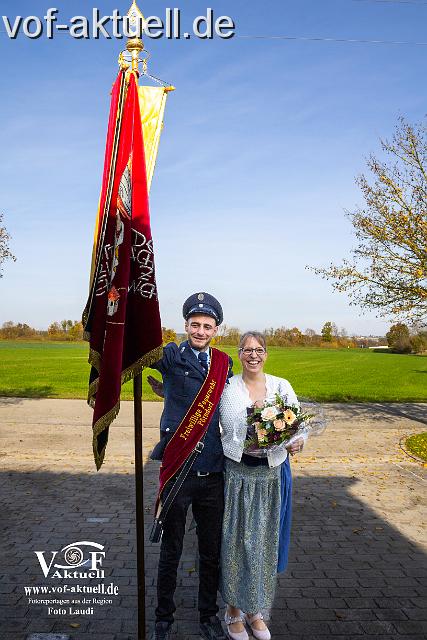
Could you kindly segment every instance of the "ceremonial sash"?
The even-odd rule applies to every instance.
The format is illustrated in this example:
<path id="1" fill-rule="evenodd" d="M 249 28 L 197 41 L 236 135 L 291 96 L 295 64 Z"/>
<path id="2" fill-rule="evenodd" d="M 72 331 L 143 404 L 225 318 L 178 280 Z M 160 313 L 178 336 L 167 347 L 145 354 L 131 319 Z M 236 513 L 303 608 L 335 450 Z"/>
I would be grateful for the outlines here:
<path id="1" fill-rule="evenodd" d="M 180 469 L 194 450 L 198 442 L 202 439 L 208 428 L 219 402 L 223 390 L 227 380 L 229 365 L 229 358 L 227 354 L 212 347 L 209 368 L 206 378 L 193 402 L 165 449 L 160 470 L 160 482 L 158 498 L 156 504 L 156 511 L 160 500 L 163 489 L 169 481 Z"/>

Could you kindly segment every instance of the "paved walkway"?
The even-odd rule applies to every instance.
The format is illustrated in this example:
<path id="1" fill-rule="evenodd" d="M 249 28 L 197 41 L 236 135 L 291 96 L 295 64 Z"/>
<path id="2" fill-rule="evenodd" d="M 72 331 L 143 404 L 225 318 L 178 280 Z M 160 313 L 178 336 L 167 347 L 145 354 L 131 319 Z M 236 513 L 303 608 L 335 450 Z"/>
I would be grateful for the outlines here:
<path id="1" fill-rule="evenodd" d="M 426 490 L 427 468 L 407 457 L 397 446 L 403 435 L 426 431 L 427 405 L 372 405 L 329 405 L 325 408 L 330 421 L 327 434 L 310 440 L 303 455 L 293 457 L 294 493 L 293 539 L 288 570 L 279 577 L 271 624 L 273 637 L 285 640 L 370 639 L 421 640 L 427 638 Z M 37 632 L 62 634 L 75 640 L 136 640 L 136 571 L 133 454 L 132 403 L 123 403 L 119 419 L 112 425 L 106 459 L 100 472 L 95 471 L 91 447 L 91 411 L 82 401 L 5 399 L 0 399 L 0 453 L 1 539 L 0 550 L 0 640 L 24 640 Z M 81 540 L 105 545 L 104 579 L 45 578 L 35 552 L 41 550 L 48 565 L 54 552 Z M 188 533 L 179 574 L 176 640 L 197 636 L 197 569 L 195 559 L 195 535 Z M 155 571 L 159 545 L 146 545 L 146 597 L 147 617 L 151 625 L 155 601 Z M 161 403 L 144 403 L 144 441 L 146 455 L 157 438 Z M 145 465 L 145 504 L 148 532 L 157 480 L 157 464 L 149 461 Z M 52 588 L 95 585 L 118 587 L 118 594 L 53 592 Z M 28 587 L 49 587 L 52 593 L 29 594 Z M 87 612 L 70 616 L 69 606 Z M 62 565 L 60 553 L 53 561 Z"/>

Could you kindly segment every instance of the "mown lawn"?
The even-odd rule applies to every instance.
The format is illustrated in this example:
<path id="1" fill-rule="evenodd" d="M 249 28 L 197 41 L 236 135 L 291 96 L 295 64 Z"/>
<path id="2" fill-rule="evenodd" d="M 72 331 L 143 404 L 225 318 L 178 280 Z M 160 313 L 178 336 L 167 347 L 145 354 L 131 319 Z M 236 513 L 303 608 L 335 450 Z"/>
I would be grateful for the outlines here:
<path id="1" fill-rule="evenodd" d="M 427 402 L 427 356 L 401 355 L 362 349 L 327 350 L 323 349 L 290 349 L 271 347 L 266 366 L 266 372 L 289 379 L 298 395 L 321 401 L 360 402 Z M 87 343 L 15 342 L 0 341 L 0 396 L 60 398 L 86 398 L 89 367 L 87 363 L 88 347 Z M 146 370 L 143 375 L 143 399 L 148 400 L 156 399 L 146 381 L 146 377 L 150 371 Z M 241 371 L 236 348 L 224 348 L 235 360 L 235 372 Z M 127 383 L 123 388 L 122 399 L 132 399 L 132 383 Z"/>

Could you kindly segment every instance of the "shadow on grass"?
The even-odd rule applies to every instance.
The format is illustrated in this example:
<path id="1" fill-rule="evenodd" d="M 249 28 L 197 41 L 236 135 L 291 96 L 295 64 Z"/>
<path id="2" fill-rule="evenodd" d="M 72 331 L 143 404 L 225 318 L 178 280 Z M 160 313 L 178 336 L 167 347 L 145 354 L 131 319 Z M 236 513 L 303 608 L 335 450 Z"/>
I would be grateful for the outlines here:
<path id="1" fill-rule="evenodd" d="M 51 386 L 44 385 L 46 386 L 40 386 L 5 388 L 0 387 L 0 404 L 19 404 L 26 398 L 30 398 L 39 399 L 53 397 L 54 388 Z"/>
<path id="2" fill-rule="evenodd" d="M 30 632 L 66 633 L 74 640 L 90 640 L 108 628 L 108 637 L 136 638 L 137 605 L 134 490 L 134 475 L 121 473 L 61 471 L 62 459 L 55 466 L 59 471 L 12 471 L 0 473 L 0 493 L 2 520 L 0 555 L 4 606 L 0 615 L 0 627 L 7 640 L 24 640 Z M 422 585 L 426 555 L 420 547 L 402 534 L 365 501 L 354 495 L 358 478 L 342 474 L 333 476 L 312 475 L 295 477 L 293 487 L 293 524 L 289 564 L 286 572 L 280 575 L 272 615 L 272 629 L 276 637 L 302 640 L 372 638 L 379 634 L 390 638 L 407 637 L 407 632 L 417 639 L 424 637 Z M 105 545 L 105 580 L 97 581 L 118 586 L 119 597 L 108 596 L 113 600 L 109 606 L 94 605 L 93 615 L 48 614 L 46 603 L 29 603 L 23 586 L 56 584 L 52 579 L 45 579 L 34 551 L 43 548 L 46 556 L 77 540 L 86 540 Z M 186 533 L 176 592 L 177 640 L 198 636 L 197 590 L 198 586 L 195 558 L 197 546 L 195 532 Z M 159 545 L 150 544 L 147 539 L 145 549 L 147 621 L 152 627 L 156 600 L 156 579 Z M 158 464 L 149 462 L 145 468 L 144 492 L 146 532 L 151 528 L 153 504 L 157 487 Z M 91 582 L 83 579 L 74 582 L 84 584 Z M 90 522 L 95 518 L 101 518 L 104 522 Z"/>

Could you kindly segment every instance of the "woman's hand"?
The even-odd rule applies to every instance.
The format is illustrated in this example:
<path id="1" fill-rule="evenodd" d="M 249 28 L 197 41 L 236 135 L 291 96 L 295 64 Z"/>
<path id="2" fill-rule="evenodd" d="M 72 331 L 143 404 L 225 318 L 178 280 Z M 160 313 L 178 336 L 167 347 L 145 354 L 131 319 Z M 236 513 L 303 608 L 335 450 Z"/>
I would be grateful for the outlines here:
<path id="1" fill-rule="evenodd" d="M 299 452 L 303 450 L 304 444 L 304 440 L 303 438 L 299 438 L 286 448 L 288 451 L 292 456 Z"/>

